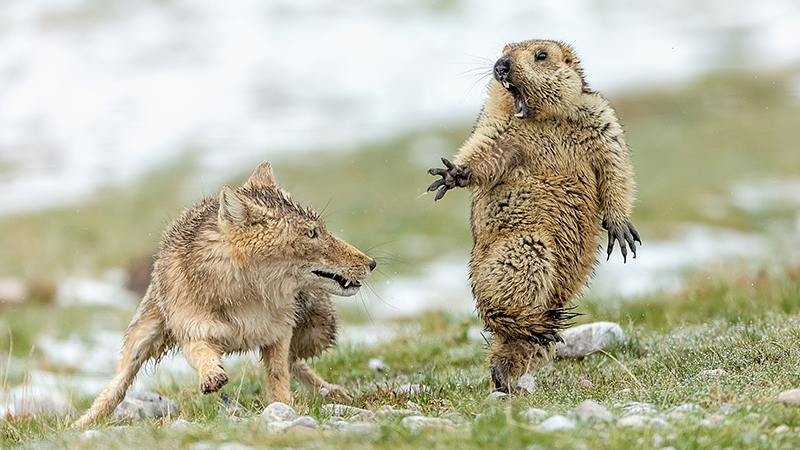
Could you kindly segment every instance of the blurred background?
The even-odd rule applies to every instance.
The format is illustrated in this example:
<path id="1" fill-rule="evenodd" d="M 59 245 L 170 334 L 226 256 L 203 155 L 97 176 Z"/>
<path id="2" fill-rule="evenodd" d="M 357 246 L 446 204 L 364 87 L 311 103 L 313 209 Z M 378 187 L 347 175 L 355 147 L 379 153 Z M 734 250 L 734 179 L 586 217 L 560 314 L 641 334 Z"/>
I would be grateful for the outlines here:
<path id="1" fill-rule="evenodd" d="M 609 306 L 635 302 L 644 305 L 659 293 L 683 290 L 689 281 L 719 276 L 784 270 L 797 266 L 800 218 L 800 5 L 794 0 L 733 1 L 729 0 L 573 0 L 557 2 L 511 2 L 482 0 L 402 1 L 333 0 L 216 2 L 177 0 L 9 0 L 0 2 L 0 355 L 7 380 L 39 377 L 39 383 L 69 385 L 88 396 L 99 391 L 115 364 L 121 335 L 147 283 L 148 267 L 164 227 L 201 196 L 244 181 L 260 161 L 272 160 L 278 182 L 300 202 L 323 211 L 330 230 L 379 260 L 379 270 L 359 297 L 338 300 L 345 325 L 343 340 L 380 339 L 383 321 L 436 309 L 466 315 L 473 313 L 467 266 L 471 246 L 468 192 L 453 192 L 437 204 L 423 191 L 433 179 L 424 171 L 458 152 L 480 110 L 493 63 L 506 43 L 535 38 L 561 39 L 575 47 L 591 87 L 607 96 L 617 111 L 633 153 L 639 193 L 633 220 L 644 240 L 637 259 L 623 265 L 619 253 L 597 265 L 597 274 L 582 303 Z M 166 369 L 189 370 L 184 361 L 166 362 Z"/>

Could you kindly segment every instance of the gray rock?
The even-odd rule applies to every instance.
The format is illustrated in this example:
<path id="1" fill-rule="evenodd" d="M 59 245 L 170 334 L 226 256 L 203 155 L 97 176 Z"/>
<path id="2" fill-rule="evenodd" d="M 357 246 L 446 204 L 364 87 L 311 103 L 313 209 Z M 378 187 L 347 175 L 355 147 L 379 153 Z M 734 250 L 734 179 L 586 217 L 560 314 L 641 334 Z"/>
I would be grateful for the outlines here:
<path id="1" fill-rule="evenodd" d="M 668 428 L 672 426 L 665 419 L 658 417 L 654 418 L 649 421 L 649 426 L 652 428 Z"/>
<path id="2" fill-rule="evenodd" d="M 272 421 L 267 423 L 267 431 L 271 433 L 275 433 L 283 431 L 293 426 L 293 420 L 286 420 L 284 421 Z"/>
<path id="3" fill-rule="evenodd" d="M 383 405 L 377 410 L 376 414 L 383 417 L 395 417 L 412 415 L 416 415 L 417 413 L 416 411 L 408 409 L 396 409 L 390 405 Z"/>
<path id="4" fill-rule="evenodd" d="M 486 400 L 490 402 L 502 402 L 507 401 L 513 398 L 514 397 L 504 392 L 496 391 L 494 391 L 488 395 Z"/>
<path id="5" fill-rule="evenodd" d="M 562 334 L 564 342 L 556 348 L 556 356 L 560 358 L 579 358 L 584 357 L 601 349 L 605 349 L 615 342 L 622 341 L 625 337 L 622 329 L 618 324 L 609 322 L 597 322 L 589 324 L 582 325 L 565 330 Z"/>
<path id="6" fill-rule="evenodd" d="M 566 430 L 570 429 L 575 428 L 576 424 L 576 420 L 560 415 L 554 415 L 544 421 L 538 425 L 537 429 L 543 431 L 555 431 Z"/>
<path id="7" fill-rule="evenodd" d="M 327 404 L 322 406 L 321 410 L 330 416 L 343 417 L 354 417 L 363 420 L 374 420 L 376 416 L 375 413 L 369 410 L 353 407 L 353 406 L 337 404 Z"/>
<path id="8" fill-rule="evenodd" d="M 411 397 L 416 396 L 422 393 L 427 393 L 431 392 L 431 388 L 423 384 L 412 384 L 408 383 L 397 387 L 392 392 L 397 396 L 403 396 L 405 395 Z"/>
<path id="9" fill-rule="evenodd" d="M 642 415 L 634 414 L 622 418 L 617 421 L 617 427 L 642 427 L 648 422 L 648 418 Z"/>
<path id="10" fill-rule="evenodd" d="M 655 414 L 657 411 L 656 407 L 652 404 L 640 402 L 629 402 L 621 405 L 617 404 L 613 406 L 623 408 L 623 416 L 636 415 L 640 415 L 644 414 L 647 415 L 651 414 Z"/>
<path id="11" fill-rule="evenodd" d="M 546 411 L 541 409 L 531 407 L 525 411 L 520 414 L 523 418 L 529 421 L 537 421 L 544 420 L 548 415 Z"/>
<path id="12" fill-rule="evenodd" d="M 280 402 L 274 402 L 269 404 L 260 415 L 261 419 L 265 420 L 269 423 L 280 422 L 290 422 L 295 419 L 299 416 L 294 409 L 290 406 Z"/>
<path id="13" fill-rule="evenodd" d="M 250 450 L 254 448 L 235 441 L 231 441 L 229 442 L 223 442 L 217 446 L 211 447 L 217 450 Z"/>
<path id="14" fill-rule="evenodd" d="M 343 432 L 354 433 L 369 433 L 374 431 L 378 429 L 378 425 L 372 423 L 359 421 L 355 422 L 349 423 L 345 421 L 337 421 L 332 424 L 335 429 Z"/>
<path id="15" fill-rule="evenodd" d="M 191 422 L 189 422 L 183 419 L 177 419 L 172 422 L 170 426 L 175 429 L 188 429 L 197 425 Z"/>
<path id="16" fill-rule="evenodd" d="M 291 425 L 293 427 L 297 426 L 315 429 L 318 427 L 317 421 L 313 417 L 305 415 L 307 416 L 301 416 L 294 420 Z"/>
<path id="17" fill-rule="evenodd" d="M 613 415 L 609 410 L 602 406 L 591 400 L 586 400 L 571 411 L 570 415 L 576 417 L 578 420 L 583 421 L 595 420 L 607 422 L 613 420 Z"/>
<path id="18" fill-rule="evenodd" d="M 535 393 L 537 388 L 535 380 L 533 376 L 526 373 L 520 377 L 514 385 L 517 389 L 520 395 L 532 394 Z"/>
<path id="19" fill-rule="evenodd" d="M 470 326 L 467 332 L 467 337 L 469 341 L 484 344 L 490 341 L 493 337 L 493 332 L 486 330 L 482 327 L 478 326 Z"/>
<path id="20" fill-rule="evenodd" d="M 782 424 L 778 426 L 773 430 L 773 433 L 778 434 L 780 434 L 788 432 L 790 428 L 789 426 L 785 424 Z"/>
<path id="21" fill-rule="evenodd" d="M 728 375 L 728 372 L 723 369 L 717 368 L 719 369 L 713 369 L 705 370 L 701 371 L 698 375 L 700 377 L 723 377 Z"/>
<path id="22" fill-rule="evenodd" d="M 427 428 L 454 428 L 454 424 L 451 420 L 439 418 L 421 416 L 417 415 L 418 416 L 408 416 L 401 420 L 401 425 L 416 433 Z"/>
<path id="23" fill-rule="evenodd" d="M 237 417 L 241 417 L 245 416 L 248 412 L 246 408 L 242 405 L 235 399 L 227 394 L 221 391 L 220 396 L 222 403 L 218 414 L 224 416 Z"/>
<path id="24" fill-rule="evenodd" d="M 368 365 L 369 369 L 375 371 L 380 372 L 384 372 L 386 368 L 385 363 L 380 359 L 376 358 L 372 358 L 368 361 Z"/>
<path id="25" fill-rule="evenodd" d="M 792 389 L 781 392 L 778 396 L 778 401 L 788 406 L 800 406 L 800 389 Z"/>
<path id="26" fill-rule="evenodd" d="M 125 398 L 115 409 L 112 414 L 113 419 L 117 420 L 130 419 L 170 417 L 176 417 L 180 414 L 177 405 L 171 400 L 154 393 L 144 392 L 128 392 Z"/>

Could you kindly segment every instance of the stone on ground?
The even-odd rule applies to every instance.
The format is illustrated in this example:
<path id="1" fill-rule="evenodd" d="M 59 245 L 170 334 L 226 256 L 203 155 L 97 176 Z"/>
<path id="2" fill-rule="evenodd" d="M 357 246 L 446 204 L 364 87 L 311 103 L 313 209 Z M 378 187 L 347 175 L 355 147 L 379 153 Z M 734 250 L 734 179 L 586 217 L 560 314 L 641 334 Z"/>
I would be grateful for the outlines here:
<path id="1" fill-rule="evenodd" d="M 581 358 L 586 356 L 599 350 L 604 350 L 614 343 L 624 339 L 624 333 L 622 329 L 618 324 L 609 322 L 596 322 L 579 326 L 565 330 L 562 334 L 564 342 L 557 347 L 556 356 L 562 358 Z"/>
<path id="2" fill-rule="evenodd" d="M 280 402 L 273 402 L 267 406 L 261 414 L 261 418 L 270 423 L 279 422 L 289 422 L 297 418 L 298 416 L 297 412 L 290 406 Z"/>
<path id="3" fill-rule="evenodd" d="M 575 417 L 581 421 L 587 421 L 594 420 L 607 422 L 613 420 L 613 414 L 606 408 L 591 400 L 586 400 L 571 411 L 570 415 Z"/>
<path id="4" fill-rule="evenodd" d="M 178 407 L 172 400 L 154 393 L 144 392 L 128 392 L 125 398 L 116 408 L 112 414 L 112 418 L 116 420 L 130 419 L 170 417 L 177 417 L 179 413 Z"/>
<path id="5" fill-rule="evenodd" d="M 556 431 L 572 429 L 576 427 L 576 421 L 562 415 L 554 415 L 544 421 L 538 425 L 537 429 L 544 431 Z"/>

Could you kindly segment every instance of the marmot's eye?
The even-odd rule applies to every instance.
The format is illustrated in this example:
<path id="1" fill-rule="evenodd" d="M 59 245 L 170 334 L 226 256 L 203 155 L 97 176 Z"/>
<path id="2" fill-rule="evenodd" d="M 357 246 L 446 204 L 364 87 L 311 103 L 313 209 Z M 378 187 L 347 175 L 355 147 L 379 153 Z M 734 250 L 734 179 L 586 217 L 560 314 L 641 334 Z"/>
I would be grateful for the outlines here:
<path id="1" fill-rule="evenodd" d="M 548 55 L 546 52 L 542 51 L 538 53 L 537 53 L 535 57 L 535 58 L 537 61 L 541 61 L 545 60 L 548 56 Z"/>
<path id="2" fill-rule="evenodd" d="M 311 229 L 306 232 L 305 235 L 310 238 L 313 239 L 318 237 L 318 234 L 316 229 Z"/>

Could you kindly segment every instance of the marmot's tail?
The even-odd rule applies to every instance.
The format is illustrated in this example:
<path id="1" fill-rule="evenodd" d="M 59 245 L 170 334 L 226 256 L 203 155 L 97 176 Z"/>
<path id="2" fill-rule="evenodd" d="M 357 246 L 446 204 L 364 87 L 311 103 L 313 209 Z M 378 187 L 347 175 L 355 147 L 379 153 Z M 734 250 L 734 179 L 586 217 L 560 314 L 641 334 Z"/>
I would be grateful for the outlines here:
<path id="1" fill-rule="evenodd" d="M 164 322 L 154 302 L 150 301 L 147 293 L 125 334 L 121 359 L 118 365 L 116 374 L 106 387 L 95 400 L 89 410 L 72 425 L 76 427 L 83 427 L 95 422 L 99 418 L 109 415 L 124 398 L 127 390 L 143 364 L 150 359 L 157 359 L 161 357 L 167 346 Z"/>
<path id="2" fill-rule="evenodd" d="M 575 308 L 535 309 L 524 306 L 491 306 L 479 304 L 478 308 L 481 317 L 488 330 L 504 337 L 506 341 L 518 339 L 542 345 L 546 345 L 552 342 L 563 342 L 559 332 L 573 325 L 570 321 L 580 314 L 572 312 Z"/>

